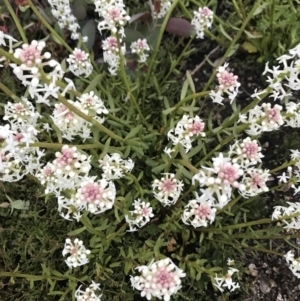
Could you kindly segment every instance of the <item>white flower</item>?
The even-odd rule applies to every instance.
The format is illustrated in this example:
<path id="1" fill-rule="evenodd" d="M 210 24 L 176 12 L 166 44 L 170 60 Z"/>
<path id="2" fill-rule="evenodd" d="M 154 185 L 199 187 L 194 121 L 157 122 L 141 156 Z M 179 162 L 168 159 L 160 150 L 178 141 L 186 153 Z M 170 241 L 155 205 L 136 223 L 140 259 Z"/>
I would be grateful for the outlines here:
<path id="1" fill-rule="evenodd" d="M 194 11 L 194 17 L 191 22 L 191 23 L 194 27 L 196 31 L 196 37 L 202 39 L 204 38 L 204 31 L 206 28 L 210 28 L 212 26 L 213 18 L 213 13 L 207 6 L 203 7 L 204 8 L 199 7 L 198 11 Z"/>
<path id="2" fill-rule="evenodd" d="M 159 3 L 159 11 L 156 10 L 158 9 L 154 6 L 152 1 L 149 1 L 152 14 L 152 17 L 155 19 L 159 19 L 165 17 L 165 16 L 170 8 L 173 1 L 174 0 L 161 0 Z"/>
<path id="3" fill-rule="evenodd" d="M 149 222 L 152 217 L 154 217 L 153 210 L 149 203 L 143 202 L 142 203 L 140 199 L 134 201 L 133 206 L 134 206 L 134 210 L 129 212 L 129 215 L 125 215 L 126 222 L 129 224 L 130 228 L 130 232 L 138 230 L 134 227 L 137 226 L 139 229 L 145 225 Z"/>
<path id="4" fill-rule="evenodd" d="M 90 55 L 89 54 L 77 48 L 75 48 L 72 54 L 70 54 L 66 61 L 69 63 L 69 70 L 77 76 L 85 75 L 85 77 L 87 77 L 92 73 L 93 69 L 93 67 L 88 57 Z"/>
<path id="5" fill-rule="evenodd" d="M 95 177 L 90 177 L 92 178 L 87 178 L 82 181 L 78 190 L 75 196 L 75 201 L 76 207 L 80 210 L 85 209 L 94 214 L 98 214 L 103 212 L 112 208 L 116 197 L 116 189 L 114 183 L 105 179 L 100 179 L 102 180 L 95 181 Z"/>
<path id="6" fill-rule="evenodd" d="M 124 172 L 130 173 L 134 166 L 134 162 L 129 158 L 128 160 L 121 159 L 121 158 L 120 154 L 116 153 L 114 153 L 110 155 L 105 155 L 103 159 L 99 159 L 98 163 L 99 162 L 101 167 L 103 171 L 102 177 L 108 180 L 113 180 L 122 178 L 124 176 Z"/>
<path id="7" fill-rule="evenodd" d="M 58 24 L 63 30 L 66 26 L 71 32 L 71 38 L 75 40 L 79 38 L 78 30 L 80 29 L 79 23 L 78 25 L 77 20 L 73 14 L 71 9 L 69 0 L 48 0 L 49 3 L 51 7 L 51 12 L 53 15 L 58 21 Z"/>
<path id="8" fill-rule="evenodd" d="M 166 259 L 160 260 L 156 262 L 152 261 L 148 266 L 140 266 L 136 268 L 141 274 L 141 276 L 131 276 L 131 281 L 132 287 L 140 291 L 141 291 L 141 297 L 145 297 L 150 300 L 155 297 L 161 300 L 162 299 L 165 301 L 169 301 L 172 295 L 176 294 L 181 288 L 181 279 L 187 275 L 183 271 L 174 264 L 171 259 L 167 258 Z"/>
<path id="9" fill-rule="evenodd" d="M 231 292 L 235 291 L 236 289 L 240 287 L 239 284 L 239 283 L 233 281 L 232 278 L 233 274 L 240 271 L 237 269 L 229 267 L 227 274 L 221 277 L 215 276 L 214 279 L 216 283 L 212 284 L 215 285 L 222 293 L 224 290 L 224 288 L 226 288 Z"/>
<path id="10" fill-rule="evenodd" d="M 92 282 L 92 283 L 85 291 L 81 290 L 82 285 L 81 284 L 77 290 L 76 289 L 75 295 L 76 301 L 100 301 L 102 295 L 97 295 L 95 291 L 100 290 L 100 284 L 98 284 L 93 281 Z"/>
<path id="11" fill-rule="evenodd" d="M 198 116 L 193 117 L 195 118 L 191 118 L 187 115 L 184 115 L 180 121 L 176 125 L 175 129 L 171 129 L 168 133 L 168 139 L 171 139 L 174 145 L 181 144 L 182 144 L 186 151 L 187 153 L 192 147 L 192 143 L 198 136 L 203 137 L 205 137 L 204 129 L 205 125 L 201 118 Z"/>
<path id="12" fill-rule="evenodd" d="M 136 53 L 138 55 L 139 59 L 138 61 L 141 63 L 146 62 L 147 58 L 150 55 L 144 52 L 150 51 L 150 48 L 148 44 L 146 39 L 139 39 L 136 41 L 132 42 L 130 46 L 131 50 L 132 53 Z"/>
<path id="13" fill-rule="evenodd" d="M 182 220 L 184 224 L 191 225 L 195 228 L 200 227 L 206 227 L 214 221 L 215 217 L 216 209 L 212 207 L 212 202 L 200 200 L 202 199 L 197 196 L 197 198 L 188 202 L 189 203 L 185 206 L 184 211 L 182 215 Z"/>
<path id="14" fill-rule="evenodd" d="M 65 261 L 67 265 L 71 268 L 74 267 L 74 268 L 85 264 L 89 262 L 88 258 L 87 257 L 91 252 L 92 251 L 86 249 L 83 244 L 83 241 L 82 241 L 77 238 L 75 239 L 73 243 L 72 243 L 71 239 L 67 238 L 65 242 L 65 245 L 62 253 L 65 257 L 67 254 L 71 254 Z"/>
<path id="15" fill-rule="evenodd" d="M 162 178 L 159 181 L 158 179 L 154 180 L 152 184 L 152 188 L 155 198 L 160 201 L 163 205 L 164 206 L 168 206 L 172 205 L 176 203 L 184 186 L 182 182 L 176 179 L 174 174 L 168 173 L 164 173 Z"/>
<path id="16" fill-rule="evenodd" d="M 300 278 L 300 258 L 295 258 L 293 253 L 291 252 L 293 251 L 290 251 L 285 255 L 284 256 L 288 264 L 290 269 L 297 278 Z"/>

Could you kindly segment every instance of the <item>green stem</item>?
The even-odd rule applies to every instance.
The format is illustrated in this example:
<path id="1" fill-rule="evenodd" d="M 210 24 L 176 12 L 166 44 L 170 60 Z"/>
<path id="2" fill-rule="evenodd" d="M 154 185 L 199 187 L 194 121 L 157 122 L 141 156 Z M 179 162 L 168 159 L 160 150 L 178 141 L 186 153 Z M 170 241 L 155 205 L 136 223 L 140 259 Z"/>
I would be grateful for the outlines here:
<path id="1" fill-rule="evenodd" d="M 118 141 L 123 143 L 124 141 L 124 139 L 113 132 L 104 126 L 96 120 L 91 116 L 89 116 L 84 113 L 67 101 L 66 97 L 65 99 L 60 93 L 58 96 L 59 101 L 62 103 L 69 109 L 76 114 L 96 127 L 102 132 L 106 134 L 112 138 Z"/>
<path id="2" fill-rule="evenodd" d="M 194 37 L 191 37 L 188 42 L 185 46 L 183 50 L 179 56 L 176 60 L 171 66 L 166 76 L 164 76 L 164 78 L 160 86 L 163 87 L 165 83 L 168 79 L 169 77 L 173 72 L 175 68 L 181 60 L 185 54 L 191 43 L 194 39 Z"/>
<path id="3" fill-rule="evenodd" d="M 247 17 L 244 21 L 241 27 L 234 38 L 233 39 L 227 49 L 227 50 L 222 58 L 219 62 L 208 81 L 204 87 L 203 90 L 207 90 L 211 83 L 215 78 L 217 72 L 217 68 L 222 65 L 223 65 L 226 59 L 231 52 L 233 48 L 239 39 L 247 25 L 253 16 L 254 13 L 263 0 L 257 0 L 251 11 L 249 13 Z"/>
<path id="4" fill-rule="evenodd" d="M 28 41 L 25 34 L 23 30 L 23 28 L 19 21 L 19 19 L 16 15 L 13 9 L 8 0 L 4 0 L 5 2 L 5 4 L 9 11 L 17 28 L 24 43 L 28 43 Z"/>
<path id="5" fill-rule="evenodd" d="M 33 5 L 32 0 L 27 0 L 29 5 L 38 18 L 42 23 L 51 33 L 68 51 L 72 53 L 73 51 L 72 49 L 65 41 L 51 26 L 46 20 L 39 12 L 36 8 L 34 4 Z"/>
<path id="6" fill-rule="evenodd" d="M 132 104 L 133 107 L 135 107 L 138 113 L 141 118 L 142 122 L 150 132 L 151 127 L 150 126 L 147 122 L 143 115 L 137 102 L 131 90 L 130 84 L 127 76 L 125 70 L 125 59 L 123 54 L 121 50 L 120 39 L 118 35 L 117 36 L 119 49 L 119 53 L 121 58 L 120 67 L 121 77 L 124 84 L 126 88 L 127 92 L 128 96 L 129 94 L 129 99 Z"/>
<path id="7" fill-rule="evenodd" d="M 151 56 L 150 62 L 148 67 L 145 79 L 143 85 L 143 96 L 142 98 L 144 102 L 146 97 L 147 86 L 151 72 L 152 72 L 153 67 L 157 54 L 158 54 L 160 45 L 162 40 L 163 34 L 164 32 L 170 17 L 179 0 L 174 0 L 170 8 L 167 13 L 161 26 L 160 30 L 155 47 L 154 51 Z"/>
<path id="8" fill-rule="evenodd" d="M 0 83 L 0 89 L 8 96 L 14 101 L 21 102 L 21 99 L 17 96 L 8 88 L 1 82 Z"/>
<path id="9" fill-rule="evenodd" d="M 30 147 L 38 147 L 48 149 L 60 149 L 67 144 L 59 143 L 53 143 L 39 142 L 35 142 L 37 143 L 32 143 L 31 142 Z M 70 147 L 75 147 L 78 149 L 86 150 L 91 149 L 104 149 L 105 147 L 106 146 L 100 143 L 95 143 L 93 144 L 75 145 L 71 145 L 69 144 Z M 127 147 L 110 147 L 111 150 L 115 150 L 115 151 L 119 150 L 123 150 Z M 20 146 L 24 146 L 26 145 L 21 143 Z"/>

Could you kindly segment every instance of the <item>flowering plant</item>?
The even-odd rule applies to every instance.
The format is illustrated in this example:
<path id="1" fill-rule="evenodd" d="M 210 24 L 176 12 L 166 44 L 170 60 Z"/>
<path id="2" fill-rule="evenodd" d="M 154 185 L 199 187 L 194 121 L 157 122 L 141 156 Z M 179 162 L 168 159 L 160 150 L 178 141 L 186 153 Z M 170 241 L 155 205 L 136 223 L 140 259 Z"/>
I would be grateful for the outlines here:
<path id="1" fill-rule="evenodd" d="M 0 88 L 9 100 L 2 103 L 2 122 L 0 126 L 0 179 L 6 189 L 16 186 L 18 181 L 35 181 L 34 187 L 39 202 L 51 207 L 51 222 L 58 225 L 47 247 L 53 258 L 60 256 L 55 265 L 50 262 L 42 262 L 42 273 L 37 275 L 24 274 L 16 268 L 0 273 L 0 277 L 27 278 L 34 287 L 36 281 L 45 281 L 50 295 L 61 300 L 134 300 L 138 298 L 169 300 L 195 299 L 200 290 L 203 299 L 209 290 L 225 296 L 243 290 L 242 278 L 246 269 L 243 257 L 252 250 L 267 252 L 285 257 L 287 265 L 295 276 L 299 278 L 299 263 L 292 251 L 269 250 L 264 242 L 252 245 L 260 239 L 287 239 L 284 231 L 289 231 L 295 239 L 299 228 L 299 202 L 286 202 L 274 207 L 274 212 L 266 212 L 259 206 L 265 193 L 290 189 L 296 195 L 300 189 L 300 150 L 293 148 L 282 164 L 267 161 L 265 135 L 299 127 L 299 105 L 293 96 L 299 89 L 300 44 L 288 50 L 288 54 L 279 57 L 275 66 L 265 65 L 266 86 L 260 91 L 253 91 L 248 104 L 243 109 L 242 83 L 228 60 L 237 49 L 237 41 L 263 1 L 257 0 L 234 39 L 224 32 L 223 23 L 216 14 L 216 6 L 201 6 L 190 12 L 180 0 L 166 1 L 150 1 L 148 11 L 130 16 L 130 11 L 122 0 L 94 0 L 89 2 L 97 16 L 97 22 L 81 22 L 76 6 L 66 0 L 49 0 L 47 6 L 52 15 L 49 21 L 44 6 L 28 1 L 29 10 L 40 20 L 43 29 L 49 36 L 41 40 L 38 34 L 33 38 L 27 35 L 9 2 L 5 0 L 19 33 L 14 37 L 0 29 L 0 51 L 2 68 L 16 78 L 18 88 L 16 93 L 5 83 L 0 82 Z M 178 85 L 177 69 L 190 53 L 188 49 L 194 38 L 204 39 L 207 35 L 229 49 L 213 66 L 211 78 L 197 86 L 191 72 L 185 72 L 182 85 Z M 190 40 L 175 60 L 163 50 L 169 46 L 163 39 L 165 31 Z M 101 39 L 101 54 L 94 49 L 96 30 Z M 32 233 L 39 238 L 39 224 Z M 51 23 L 52 18 L 56 18 L 59 29 Z M 176 17 L 177 9 L 186 17 Z M 225 35 L 231 43 L 222 43 Z M 33 224 L 38 218 L 38 213 L 32 218 Z M 64 238 L 58 241 L 56 232 Z M 235 255 L 235 262 L 227 258 Z M 227 113 L 223 120 L 218 117 Z M 254 228 L 262 225 L 263 230 Z"/>

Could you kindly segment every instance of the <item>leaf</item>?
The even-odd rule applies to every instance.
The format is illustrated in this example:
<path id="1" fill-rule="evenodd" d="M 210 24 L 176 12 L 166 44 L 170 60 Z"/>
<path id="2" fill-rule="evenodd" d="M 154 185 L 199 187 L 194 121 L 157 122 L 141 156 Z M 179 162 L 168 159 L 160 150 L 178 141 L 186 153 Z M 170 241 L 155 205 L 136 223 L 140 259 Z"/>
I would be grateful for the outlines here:
<path id="1" fill-rule="evenodd" d="M 143 126 L 144 125 L 139 124 L 141 125 L 139 125 L 131 130 L 127 135 L 125 138 L 125 140 L 126 140 L 135 136 L 139 133 Z"/>
<path id="2" fill-rule="evenodd" d="M 141 12 L 143 13 L 134 14 L 131 18 L 128 23 L 132 23 L 136 21 L 146 22 L 150 22 L 152 20 L 152 16 L 150 12 Z"/>
<path id="3" fill-rule="evenodd" d="M 225 37 L 229 40 L 232 41 L 232 38 L 227 34 L 222 25 L 223 24 L 219 24 L 219 28 L 221 32 L 224 36 Z"/>
<path id="4" fill-rule="evenodd" d="M 79 234 L 86 230 L 86 229 L 85 225 L 84 227 L 82 227 L 78 229 L 71 231 L 68 233 L 66 234 L 69 236 L 74 236 Z"/>
<path id="5" fill-rule="evenodd" d="M 180 100 L 184 99 L 187 93 L 188 85 L 189 85 L 188 80 L 187 78 L 184 82 L 184 83 L 181 90 Z"/>
<path id="6" fill-rule="evenodd" d="M 242 48 L 248 52 L 249 53 L 254 53 L 258 52 L 258 49 L 251 43 L 246 41 L 242 44 Z"/>
<path id="7" fill-rule="evenodd" d="M 73 14 L 78 20 L 84 20 L 87 14 L 87 6 L 85 2 L 86 1 L 80 0 L 75 0 L 72 6 L 72 10 Z"/>
<path id="8" fill-rule="evenodd" d="M 165 115 L 166 115 L 170 114 L 175 108 L 176 107 L 173 107 L 166 109 L 161 112 Z"/>
<path id="9" fill-rule="evenodd" d="M 96 23 L 94 19 L 90 19 L 84 26 L 82 29 L 82 36 L 87 36 L 88 38 L 88 39 L 85 43 L 86 47 L 90 50 L 91 50 L 93 46 L 95 41 L 96 29 Z"/>
<path id="10" fill-rule="evenodd" d="M 170 18 L 166 26 L 165 30 L 170 33 L 178 36 L 185 37 L 189 37 L 196 34 L 195 29 L 193 25 L 188 21 L 184 19 L 180 18 Z"/>
<path id="11" fill-rule="evenodd" d="M 196 91 L 194 83 L 191 75 L 189 71 L 186 71 L 186 74 L 187 80 L 191 89 L 194 94 L 196 93 Z"/>

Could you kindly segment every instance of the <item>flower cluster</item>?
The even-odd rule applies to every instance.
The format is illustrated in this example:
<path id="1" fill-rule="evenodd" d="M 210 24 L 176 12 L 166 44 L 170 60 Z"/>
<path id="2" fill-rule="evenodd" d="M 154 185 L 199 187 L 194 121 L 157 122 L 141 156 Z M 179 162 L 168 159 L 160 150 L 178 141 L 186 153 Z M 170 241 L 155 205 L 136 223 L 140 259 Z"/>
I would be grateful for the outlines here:
<path id="1" fill-rule="evenodd" d="M 165 173 L 162 175 L 164 175 L 160 180 L 156 179 L 153 181 L 152 186 L 153 193 L 156 199 L 160 201 L 161 202 L 163 206 L 168 206 L 172 205 L 176 203 L 184 186 L 183 183 L 175 178 L 175 174 L 169 173 Z"/>
<path id="2" fill-rule="evenodd" d="M 89 54 L 80 49 L 76 48 L 75 48 L 72 54 L 70 54 L 68 58 L 66 60 L 69 64 L 69 70 L 74 74 L 77 76 L 85 75 L 85 77 L 87 77 L 92 73 L 93 69 L 93 67 L 91 63 L 89 58 Z"/>
<path id="3" fill-rule="evenodd" d="M 121 57 L 121 55 L 124 56 L 126 52 L 126 48 L 125 44 L 121 45 L 121 40 L 120 43 L 120 48 L 119 46 L 117 37 L 113 36 L 111 36 L 107 38 L 102 42 L 102 47 L 104 52 L 103 55 L 104 62 L 106 62 L 109 66 L 108 70 L 112 75 L 116 75 L 118 73 L 116 73 L 119 68 Z"/>
<path id="4" fill-rule="evenodd" d="M 122 0 L 111 0 L 107 1 L 95 0 L 94 3 L 96 8 L 95 11 L 99 13 L 99 15 L 103 20 L 98 23 L 98 29 L 102 34 L 102 30 L 110 30 L 113 35 L 119 34 L 121 38 L 125 37 L 124 31 L 124 27 L 126 23 L 130 20 L 130 17 L 125 10 L 125 6 Z"/>
<path id="5" fill-rule="evenodd" d="M 260 162 L 262 157 L 261 150 L 257 141 L 247 138 L 243 140 L 235 142 L 230 148 L 228 153 L 228 157 L 224 157 L 221 152 L 219 156 L 212 159 L 213 163 L 213 167 L 208 167 L 202 166 L 202 168 L 193 178 L 193 183 L 198 182 L 201 187 L 208 187 L 204 189 L 200 189 L 201 193 L 199 199 L 202 202 L 212 202 L 212 205 L 218 207 L 223 208 L 230 200 L 232 193 L 232 189 L 237 189 L 240 194 L 244 197 L 255 196 L 262 192 L 268 191 L 266 184 L 270 176 L 269 171 L 254 166 Z"/>
<path id="6" fill-rule="evenodd" d="M 103 171 L 102 177 L 108 180 L 113 180 L 122 178 L 124 176 L 124 172 L 130 173 L 134 166 L 134 162 L 129 158 L 128 160 L 122 160 L 120 154 L 116 153 L 111 154 L 113 155 L 105 155 L 103 159 L 99 159 L 98 163 L 99 162 L 101 167 Z"/>
<path id="7" fill-rule="evenodd" d="M 79 287 L 76 291 L 75 294 L 76 301 L 100 301 L 102 295 L 97 295 L 95 291 L 99 291 L 100 289 L 100 284 L 96 283 L 93 280 L 92 283 L 85 291 L 81 290 L 81 284 Z"/>
<path id="8" fill-rule="evenodd" d="M 121 57 L 125 55 L 126 51 L 126 47 L 124 43 L 122 46 L 122 40 L 125 36 L 124 29 L 125 24 L 130 20 L 130 16 L 128 16 L 124 6 L 123 0 L 109 0 L 105 1 L 101 0 L 94 0 L 95 7 L 96 7 L 95 11 L 99 13 L 99 15 L 103 20 L 98 23 L 98 29 L 102 34 L 102 30 L 107 29 L 111 31 L 111 35 L 102 42 L 102 47 L 104 51 L 103 56 L 104 61 L 109 65 L 109 71 L 112 75 L 116 75 L 116 72 L 119 68 Z M 125 58 L 124 63 L 125 65 Z"/>
<path id="9" fill-rule="evenodd" d="M 51 117 L 52 117 L 54 124 L 58 127 L 62 134 L 62 137 L 72 142 L 74 136 L 78 135 L 84 139 L 90 138 L 91 132 L 91 123 L 80 117 L 73 112 L 67 107 L 61 103 L 56 104 Z M 83 94 L 74 102 L 70 100 L 68 102 L 76 108 L 87 115 L 92 117 L 100 123 L 104 123 L 104 118 L 98 115 L 108 114 L 108 111 L 104 105 L 103 101 L 96 95 L 92 92 Z"/>
<path id="10" fill-rule="evenodd" d="M 150 301 L 153 296 L 159 299 L 163 299 L 165 301 L 169 301 L 171 296 L 177 293 L 181 286 L 181 279 L 187 275 L 179 268 L 168 258 L 165 259 L 156 262 L 152 261 L 148 266 L 140 266 L 136 268 L 141 274 L 141 276 L 131 276 L 131 281 L 132 287 L 140 291 L 141 291 L 141 296 L 146 298 Z"/>
<path id="11" fill-rule="evenodd" d="M 252 140 L 249 136 L 241 141 L 237 141 L 232 145 L 230 147 L 228 154 L 230 158 L 231 156 L 233 164 L 238 162 L 241 166 L 246 167 L 260 163 L 261 163 L 261 158 L 265 157 L 261 153 L 262 148 L 259 145 L 257 140 Z"/>
<path id="12" fill-rule="evenodd" d="M 145 52 L 150 51 L 150 48 L 148 44 L 146 39 L 139 39 L 136 41 L 132 42 L 131 47 L 130 45 L 131 51 L 132 53 L 136 53 L 137 54 L 139 59 L 137 60 L 141 63 L 147 62 L 146 61 L 149 54 Z"/>
<path id="13" fill-rule="evenodd" d="M 200 227 L 207 227 L 209 222 L 210 224 L 215 220 L 215 216 L 216 210 L 213 206 L 211 201 L 207 201 L 203 200 L 196 194 L 196 199 L 189 201 L 187 205 L 185 206 L 184 211 L 182 215 L 182 220 L 184 224 L 191 225 L 195 228 Z"/>
<path id="14" fill-rule="evenodd" d="M 88 258 L 87 257 L 91 252 L 92 251 L 86 249 L 83 244 L 83 241 L 79 240 L 78 238 L 74 239 L 74 243 L 70 240 L 72 239 L 66 238 L 64 248 L 62 254 L 64 257 L 68 254 L 70 254 L 65 261 L 69 268 L 76 267 L 83 265 L 89 262 Z"/>
<path id="15" fill-rule="evenodd" d="M 239 270 L 235 268 L 229 267 L 228 272 L 224 275 L 221 277 L 215 276 L 214 279 L 216 283 L 213 284 L 222 292 L 224 292 L 224 288 L 226 288 L 231 292 L 235 291 L 238 288 L 240 288 L 240 286 L 238 282 L 234 282 L 232 278 L 233 274 L 237 272 L 239 272 Z"/>
<path id="16" fill-rule="evenodd" d="M 71 9 L 69 0 L 48 0 L 49 5 L 50 4 L 51 8 L 51 12 L 53 15 L 58 21 L 58 25 L 59 25 L 61 29 L 64 29 L 66 26 L 71 33 L 71 38 L 75 40 L 79 39 L 79 36 L 78 31 L 80 28 L 79 23 L 78 25 L 77 20 L 73 14 Z"/>
<path id="17" fill-rule="evenodd" d="M 149 222 L 152 217 L 154 217 L 153 210 L 149 203 L 143 202 L 142 203 L 140 199 L 134 201 L 133 205 L 135 209 L 131 211 L 130 210 L 129 215 L 125 215 L 125 219 L 127 223 L 128 223 L 130 228 L 129 232 L 137 231 L 136 225 L 139 228 L 141 228 Z"/>
<path id="18" fill-rule="evenodd" d="M 80 188 L 77 191 L 75 198 L 75 204 L 79 211 L 80 210 L 84 209 L 94 214 L 98 214 L 103 212 L 112 208 L 115 200 L 116 194 L 116 189 L 114 183 L 105 179 L 100 179 L 102 180 L 95 181 L 95 177 L 85 178 L 80 184 Z"/>
<path id="19" fill-rule="evenodd" d="M 51 54 L 49 52 L 45 52 L 42 54 L 43 50 L 46 45 L 45 41 L 38 41 L 34 40 L 29 44 L 23 44 L 21 48 L 17 48 L 14 53 L 14 56 L 22 62 L 20 66 L 14 63 L 9 64 L 13 69 L 14 74 L 16 75 L 18 79 L 22 81 L 22 84 L 26 86 L 28 85 L 37 86 L 39 83 L 39 68 L 49 65 L 51 68 L 55 64 L 53 60 L 48 61 L 43 63 L 43 60 L 48 60 L 51 58 Z"/>
<path id="20" fill-rule="evenodd" d="M 265 103 L 260 106 L 258 105 L 253 108 L 254 109 L 249 110 L 248 115 L 244 114 L 240 114 L 239 118 L 239 122 L 243 123 L 248 124 L 248 128 L 246 131 L 247 135 L 256 136 L 264 132 L 273 131 L 279 129 L 280 126 L 284 124 L 284 120 L 281 113 L 282 106 L 276 104 L 272 107 L 270 103 Z"/>
<path id="21" fill-rule="evenodd" d="M 300 203 L 298 202 L 287 202 L 288 206 L 287 207 L 281 206 L 275 206 L 274 209 L 272 216 L 272 220 L 276 220 L 281 218 L 285 215 L 285 219 L 283 221 L 285 224 L 284 228 L 289 229 L 294 229 L 299 230 L 300 228 Z M 287 220 L 289 216 L 290 222 L 287 221 Z"/>
<path id="22" fill-rule="evenodd" d="M 41 183 L 46 185 L 45 193 L 55 193 L 58 198 L 61 192 L 66 189 L 73 189 L 79 186 L 82 178 L 86 177 L 91 167 L 90 162 L 90 158 L 84 154 L 79 152 L 76 147 L 69 147 L 68 145 L 64 145 L 61 150 L 61 152 L 55 152 L 56 159 L 52 163 L 48 162 L 40 171 L 37 176 Z"/>
<path id="23" fill-rule="evenodd" d="M 204 8 L 199 7 L 198 11 L 194 11 L 194 17 L 191 22 L 191 23 L 194 27 L 196 31 L 196 37 L 202 39 L 204 38 L 204 31 L 206 28 L 210 28 L 212 26 L 213 18 L 213 12 L 207 7 L 202 7 Z"/>
<path id="24" fill-rule="evenodd" d="M 286 255 L 283 256 L 285 257 L 287 264 L 288 262 L 289 266 L 290 269 L 297 278 L 300 278 L 300 258 L 295 258 L 295 255 L 291 252 L 293 251 L 289 251 Z"/>
<path id="25" fill-rule="evenodd" d="M 152 1 L 149 1 L 152 14 L 152 17 L 155 19 L 159 19 L 165 17 L 165 16 L 169 10 L 172 4 L 173 0 L 163 0 L 159 1 L 153 1 L 156 2 L 154 5 Z"/>
<path id="26" fill-rule="evenodd" d="M 238 77 L 232 73 L 227 71 L 226 68 L 228 67 L 228 63 L 226 63 L 222 66 L 218 67 L 217 71 L 217 75 L 218 83 L 217 92 L 216 92 L 212 90 L 209 94 L 213 101 L 213 102 L 217 103 L 222 104 L 223 99 L 223 93 L 227 94 L 231 104 L 233 100 L 234 100 L 238 93 L 238 88 L 240 87 L 240 83 L 237 81 Z"/>
<path id="27" fill-rule="evenodd" d="M 203 137 L 205 137 L 204 129 L 205 125 L 201 118 L 198 116 L 193 117 L 195 118 L 191 118 L 187 115 L 184 115 L 180 121 L 176 125 L 175 129 L 171 129 L 168 133 L 168 139 L 171 139 L 174 145 L 181 144 L 185 148 L 186 152 L 190 152 L 189 151 L 192 147 L 192 143 L 198 136 Z"/>

